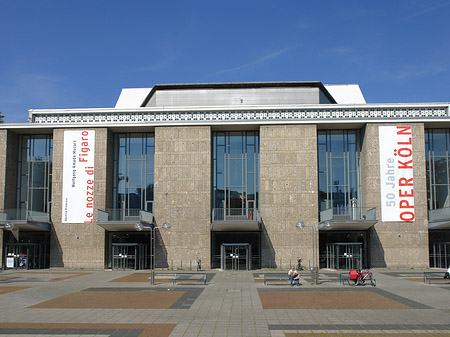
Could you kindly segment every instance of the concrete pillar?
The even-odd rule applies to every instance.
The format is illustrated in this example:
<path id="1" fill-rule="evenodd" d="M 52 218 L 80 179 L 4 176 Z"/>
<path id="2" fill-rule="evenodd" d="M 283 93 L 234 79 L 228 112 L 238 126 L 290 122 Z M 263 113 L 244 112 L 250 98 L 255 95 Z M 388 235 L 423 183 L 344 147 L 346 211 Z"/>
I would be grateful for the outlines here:
<path id="1" fill-rule="evenodd" d="M 362 192 L 364 207 L 376 207 L 378 223 L 370 231 L 369 245 L 370 257 L 370 266 L 375 267 L 386 267 L 391 268 L 404 267 L 425 268 L 429 266 L 428 233 L 427 202 L 426 178 L 425 135 L 424 124 L 420 123 L 396 124 L 397 125 L 412 125 L 412 136 L 415 212 L 415 222 L 381 222 L 381 213 L 380 176 L 379 149 L 378 124 L 368 124 L 365 129 L 362 146 L 361 159 Z"/>
<path id="2" fill-rule="evenodd" d="M 94 174 L 95 178 L 94 193 L 94 224 L 76 224 L 62 223 L 63 154 L 64 130 L 55 128 L 53 136 L 52 205 L 51 215 L 53 226 L 51 241 L 50 266 L 54 268 L 97 269 L 103 269 L 105 266 L 105 230 L 97 225 L 97 209 L 104 209 L 106 202 L 106 196 L 108 140 L 108 130 L 103 129 L 95 129 L 95 170 Z"/>
<path id="3" fill-rule="evenodd" d="M 13 209 L 17 208 L 17 175 L 19 144 L 18 145 L 19 139 L 17 134 L 6 130 L 0 130 L 0 181 L 4 183 L 0 183 L 0 207 L 7 209 Z"/>
<path id="4" fill-rule="evenodd" d="M 154 214 L 156 222 L 160 229 L 157 236 L 156 267 L 179 268 L 185 269 L 189 267 L 189 262 L 201 257 L 203 268 L 210 268 L 210 234 L 211 212 L 211 130 L 209 126 L 191 127 L 155 127 L 155 171 L 154 175 L 155 183 L 155 209 Z M 161 228 L 162 222 L 168 222 L 171 226 L 170 231 L 166 231 Z"/>
<path id="5" fill-rule="evenodd" d="M 6 163 L 7 141 L 7 130 L 0 130 L 0 211 L 4 210 L 5 191 Z M 4 268 L 3 261 L 3 230 L 0 230 L 0 268 Z"/>
<path id="6" fill-rule="evenodd" d="M 298 257 L 302 258 L 305 266 L 312 260 L 313 245 L 312 240 L 312 228 L 297 229 L 295 226 L 297 221 L 301 220 L 306 226 L 318 226 L 318 178 L 317 155 L 317 131 L 315 125 L 274 125 L 260 127 L 260 208 L 262 220 L 262 267 L 277 267 L 285 269 L 289 268 L 289 264 L 296 264 Z"/>
<path id="7" fill-rule="evenodd" d="M 17 207 L 17 177 L 18 147 L 18 135 L 8 130 L 0 130 L 0 210 L 13 209 Z M 3 230 L 0 230 L 0 260 L 3 264 Z"/>

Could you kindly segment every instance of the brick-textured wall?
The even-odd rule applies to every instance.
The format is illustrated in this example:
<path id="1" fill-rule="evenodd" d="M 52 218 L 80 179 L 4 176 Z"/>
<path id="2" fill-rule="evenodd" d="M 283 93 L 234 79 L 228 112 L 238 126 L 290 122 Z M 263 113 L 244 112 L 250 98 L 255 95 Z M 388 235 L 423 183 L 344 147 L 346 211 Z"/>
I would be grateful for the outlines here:
<path id="1" fill-rule="evenodd" d="M 378 223 L 370 230 L 369 248 L 372 267 L 412 267 L 419 268 L 428 267 L 428 230 L 427 207 L 426 172 L 424 129 L 424 125 L 420 123 L 408 123 L 412 128 L 413 135 L 412 139 L 415 206 L 415 222 L 381 222 L 381 213 L 380 181 L 378 124 L 371 124 L 366 126 L 363 139 L 363 144 L 361 156 L 361 166 L 364 207 L 376 207 Z"/>
<path id="2" fill-rule="evenodd" d="M 318 220 L 317 130 L 315 125 L 291 125 L 287 126 L 261 126 L 260 131 L 260 210 L 263 223 L 262 242 L 262 267 L 280 267 L 286 269 L 300 256 L 306 266 L 312 258 L 312 228 L 297 229 L 295 225 L 297 221 L 302 220 L 306 226 L 317 226 Z"/>
<path id="3" fill-rule="evenodd" d="M 197 258 L 202 258 L 202 268 L 210 268 L 211 170 L 211 128 L 203 127 L 156 127 L 155 132 L 155 222 L 160 228 L 163 222 L 168 222 L 171 226 L 170 230 L 166 231 L 161 228 L 157 236 L 156 255 L 156 266 L 176 269 L 189 267 L 189 263 Z"/>
<path id="4" fill-rule="evenodd" d="M 50 266 L 55 268 L 59 267 L 81 269 L 103 269 L 105 265 L 104 257 L 105 251 L 105 236 L 104 229 L 96 225 L 96 209 L 105 209 L 106 197 L 107 154 L 108 134 L 107 129 L 95 129 L 95 180 L 94 191 L 95 195 L 94 206 L 94 224 L 74 224 L 62 223 L 62 196 L 63 174 L 63 152 L 64 130 L 54 130 L 53 139 L 53 164 L 52 211 L 51 213 L 53 225 L 51 243 L 51 257 Z"/>

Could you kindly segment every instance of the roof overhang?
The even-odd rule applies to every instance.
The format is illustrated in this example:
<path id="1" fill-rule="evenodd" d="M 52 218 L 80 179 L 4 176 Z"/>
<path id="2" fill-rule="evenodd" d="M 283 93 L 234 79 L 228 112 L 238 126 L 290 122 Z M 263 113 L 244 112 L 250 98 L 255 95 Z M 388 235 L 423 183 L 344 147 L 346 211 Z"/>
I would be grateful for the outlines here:
<path id="1" fill-rule="evenodd" d="M 429 222 L 428 225 L 429 230 L 449 230 L 450 228 L 450 219 L 445 219 L 447 220 L 444 220 Z"/>
<path id="2" fill-rule="evenodd" d="M 107 231 L 113 231 L 133 232 L 137 231 L 135 226 L 136 222 L 118 222 L 111 221 L 107 222 L 97 222 L 97 226 L 98 225 L 103 228 Z M 144 231 L 150 231 L 151 227 L 152 226 L 143 226 L 141 230 Z"/>
<path id="3" fill-rule="evenodd" d="M 19 229 L 19 231 L 40 231 L 47 232 L 51 230 L 51 225 L 50 223 L 38 222 L 33 222 L 21 220 L 0 220 L 0 229 L 5 229 L 4 226 L 8 223 L 10 223 L 14 225 L 14 227 Z"/>
<path id="4" fill-rule="evenodd" d="M 260 223 L 257 221 L 213 221 L 211 224 L 211 231 L 234 232 L 255 232 L 260 231 Z"/>
<path id="5" fill-rule="evenodd" d="M 329 220 L 319 223 L 319 230 L 322 231 L 326 231 L 330 230 L 335 231 L 363 230 L 367 230 L 369 229 L 377 223 L 377 221 L 375 220 L 355 221 L 350 220 L 342 221 Z M 330 225 L 326 226 L 327 221 Z"/>

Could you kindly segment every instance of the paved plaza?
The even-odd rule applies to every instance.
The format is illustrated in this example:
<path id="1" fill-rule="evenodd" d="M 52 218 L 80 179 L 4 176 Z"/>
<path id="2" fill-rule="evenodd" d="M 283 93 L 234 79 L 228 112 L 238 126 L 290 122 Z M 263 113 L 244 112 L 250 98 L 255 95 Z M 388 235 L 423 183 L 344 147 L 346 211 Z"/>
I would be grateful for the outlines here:
<path id="1" fill-rule="evenodd" d="M 321 269 L 319 285 L 312 284 L 309 271 L 301 271 L 301 285 L 292 287 L 286 282 L 264 285 L 263 274 L 272 271 L 206 271 L 207 277 L 206 286 L 199 282 L 195 275 L 183 282 L 173 285 L 173 272 L 161 271 L 156 274 L 155 285 L 150 284 L 150 273 L 143 271 L 73 271 L 43 270 L 37 271 L 15 270 L 0 271 L 0 336 L 155 336 L 262 336 L 285 337 L 314 336 L 450 336 L 450 283 L 438 279 L 429 284 L 423 282 L 423 270 L 391 270 L 379 269 L 374 271 L 377 286 L 353 286 L 340 282 L 340 272 Z"/>

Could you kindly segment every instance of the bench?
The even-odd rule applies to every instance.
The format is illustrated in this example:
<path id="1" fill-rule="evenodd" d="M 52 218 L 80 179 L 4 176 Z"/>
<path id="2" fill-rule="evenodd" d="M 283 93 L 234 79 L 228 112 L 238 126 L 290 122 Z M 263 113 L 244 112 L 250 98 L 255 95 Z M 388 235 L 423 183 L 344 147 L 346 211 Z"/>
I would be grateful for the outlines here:
<path id="1" fill-rule="evenodd" d="M 264 285 L 268 285 L 270 281 L 271 282 L 280 282 L 290 284 L 289 277 L 287 274 L 288 273 L 264 273 Z"/>
<path id="2" fill-rule="evenodd" d="M 431 284 L 432 281 L 441 281 L 436 283 L 450 283 L 450 279 L 444 279 L 444 276 L 445 272 L 424 272 L 423 277 L 424 284 L 425 283 Z"/>
<path id="3" fill-rule="evenodd" d="M 345 285 L 343 284 L 348 284 L 349 277 L 350 277 L 348 272 L 344 273 L 340 273 L 339 276 L 339 280 L 340 284 Z"/>
<path id="4" fill-rule="evenodd" d="M 206 285 L 207 275 L 206 273 L 175 273 L 174 276 L 173 283 L 174 285 L 178 283 L 189 284 L 201 284 Z"/>

